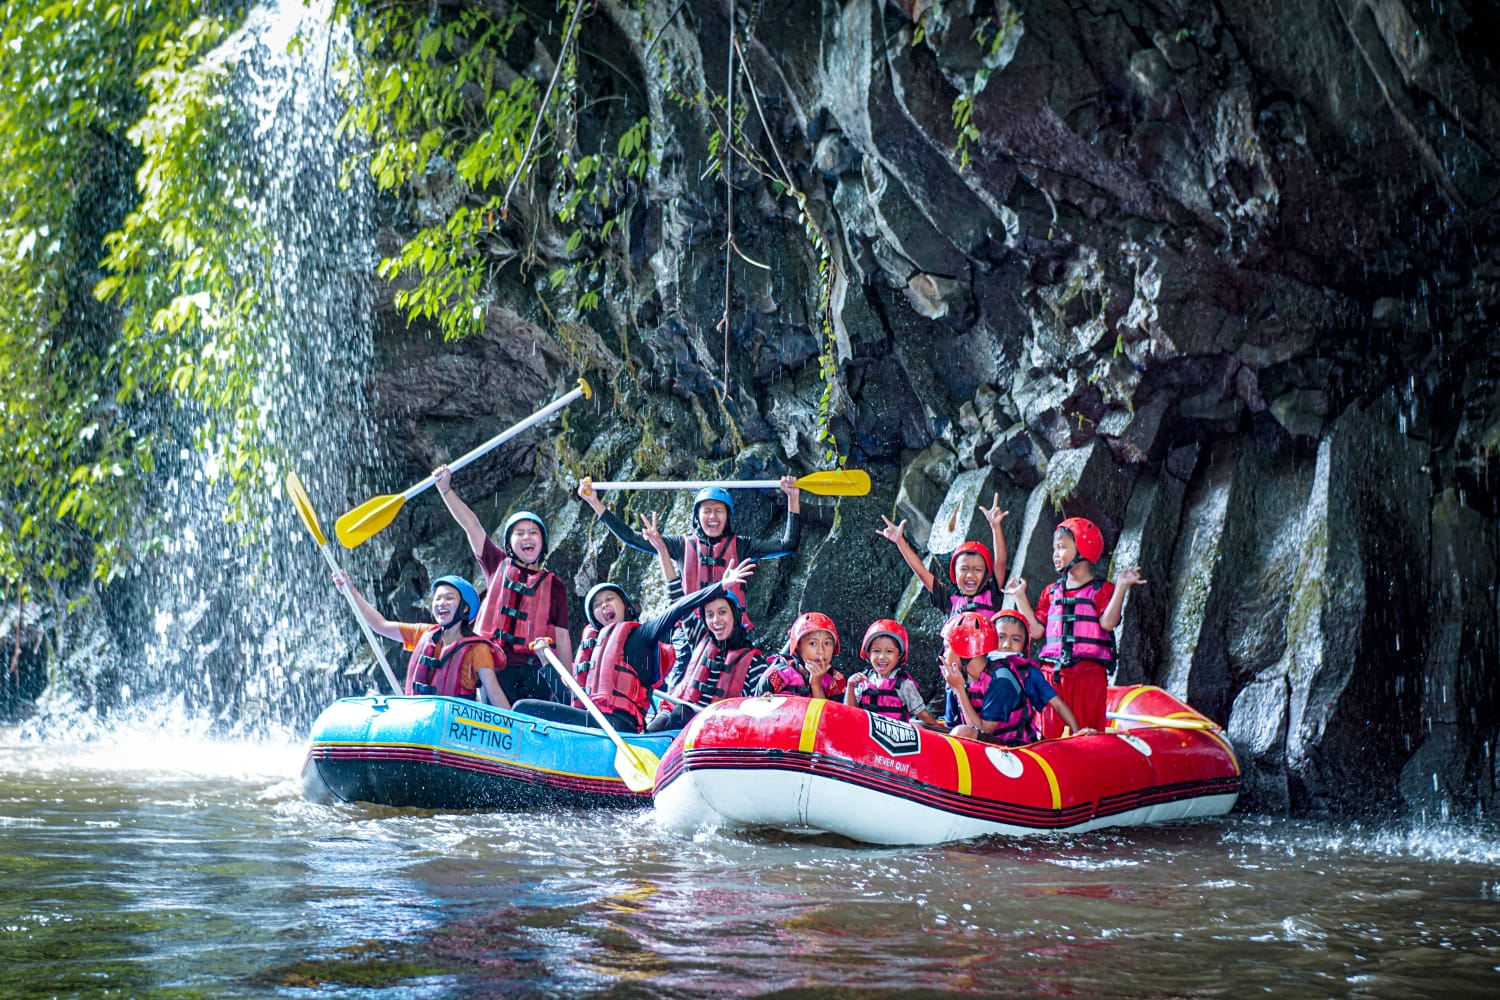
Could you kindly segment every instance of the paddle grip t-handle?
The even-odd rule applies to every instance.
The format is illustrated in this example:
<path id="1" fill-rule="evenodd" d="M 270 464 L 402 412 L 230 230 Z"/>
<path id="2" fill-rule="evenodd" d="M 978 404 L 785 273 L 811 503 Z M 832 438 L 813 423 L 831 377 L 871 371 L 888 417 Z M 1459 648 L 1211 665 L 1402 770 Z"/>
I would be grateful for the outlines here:
<path id="1" fill-rule="evenodd" d="M 345 587 L 339 587 L 351 607 L 367 642 L 374 654 L 393 692 L 398 695 L 404 692 L 387 660 L 372 629 L 365 620 L 352 593 Z M 340 572 L 341 568 L 325 542 L 320 542 L 319 549 L 332 571 L 336 573 Z"/>
<path id="2" fill-rule="evenodd" d="M 579 378 L 576 387 L 546 406 L 503 431 L 459 458 L 447 464 L 449 472 L 455 472 L 483 456 L 530 427 L 542 421 L 580 397 L 591 398 L 592 390 L 585 378 Z M 433 485 L 436 481 L 436 475 L 430 475 L 411 487 L 402 494 L 403 499 L 409 500 Z"/>

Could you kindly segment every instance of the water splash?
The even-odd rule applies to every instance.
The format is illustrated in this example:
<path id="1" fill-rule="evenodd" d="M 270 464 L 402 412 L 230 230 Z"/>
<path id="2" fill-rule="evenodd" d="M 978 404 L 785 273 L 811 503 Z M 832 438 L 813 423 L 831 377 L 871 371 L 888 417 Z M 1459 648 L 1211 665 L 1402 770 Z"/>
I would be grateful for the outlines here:
<path id="1" fill-rule="evenodd" d="M 266 319 L 254 395 L 257 429 L 285 450 L 318 509 L 326 533 L 350 497 L 369 491 L 362 478 L 372 466 L 374 429 L 365 393 L 372 356 L 372 304 L 369 283 L 376 257 L 370 220 L 373 192 L 359 170 L 342 177 L 347 147 L 334 138 L 351 50 L 346 28 L 332 19 L 330 3 L 277 0 L 254 10 L 210 57 L 233 66 L 224 94 L 237 141 L 238 183 L 206 176 L 204 186 L 233 197 L 267 236 L 272 250 L 258 294 Z M 164 462 L 141 523 L 133 577 L 111 588 L 104 612 L 107 650 L 94 643 L 69 665 L 71 674 L 93 678 L 92 708 L 118 716 L 138 703 L 180 701 L 185 717 L 209 718 L 224 732 L 266 731 L 284 720 L 305 720 L 336 695 L 366 687 L 367 679 L 338 679 L 360 636 L 290 502 L 278 490 L 287 469 L 264 469 L 266 491 L 277 499 L 264 527 L 226 523 L 228 484 L 220 474 L 224 442 L 193 443 L 194 413 L 159 414 L 181 445 L 174 461 Z M 54 719 L 79 708 L 56 683 L 42 709 Z"/>

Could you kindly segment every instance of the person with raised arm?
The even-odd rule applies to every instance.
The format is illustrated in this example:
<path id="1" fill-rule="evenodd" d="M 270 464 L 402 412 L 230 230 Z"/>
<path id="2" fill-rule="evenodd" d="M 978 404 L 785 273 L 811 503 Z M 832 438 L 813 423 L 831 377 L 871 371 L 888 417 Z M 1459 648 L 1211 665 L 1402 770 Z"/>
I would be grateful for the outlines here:
<path id="1" fill-rule="evenodd" d="M 691 529 L 680 536 L 665 538 L 668 556 L 679 569 L 679 582 L 669 582 L 669 596 L 691 593 L 719 579 L 730 562 L 745 562 L 777 558 L 793 554 L 800 544 L 800 489 L 794 476 L 782 476 L 779 485 L 787 500 L 787 517 L 782 535 L 775 539 L 759 539 L 742 536 L 733 531 L 734 499 L 728 490 L 718 486 L 708 486 L 698 490 L 694 497 Z M 643 535 L 633 530 L 600 500 L 590 476 L 580 480 L 578 494 L 610 532 L 624 544 L 639 551 L 654 552 L 655 548 Z M 747 606 L 743 587 L 735 589 L 743 607 Z"/>
<path id="2" fill-rule="evenodd" d="M 464 531 L 472 552 L 484 572 L 486 587 L 476 625 L 477 633 L 493 641 L 505 660 L 499 671 L 500 681 L 509 700 L 560 698 L 552 672 L 527 645 L 536 638 L 550 638 L 565 663 L 572 659 L 568 595 L 564 582 L 542 566 L 548 548 L 547 527 L 540 515 L 524 510 L 511 514 L 501 526 L 498 545 L 488 534 L 477 516 L 454 490 L 449 469 L 443 466 L 434 471 L 436 487 L 448 511 Z"/>
<path id="3" fill-rule="evenodd" d="M 350 594 L 360 615 L 375 634 L 400 642 L 410 654 L 404 686 L 406 695 L 441 695 L 472 699 L 483 695 L 482 700 L 503 709 L 511 705 L 497 679 L 491 644 L 474 632 L 473 625 L 480 603 L 477 591 L 465 578 L 447 575 L 434 580 L 429 593 L 434 624 L 405 623 L 387 619 L 360 593 L 345 570 L 333 573 L 335 587 Z"/>
<path id="4" fill-rule="evenodd" d="M 633 604 L 620 586 L 609 581 L 592 587 L 588 604 L 591 621 L 597 623 L 597 634 L 586 659 L 575 663 L 574 673 L 586 693 L 617 731 L 637 734 L 644 730 L 651 703 L 651 691 L 660 679 L 660 643 L 668 637 L 677 623 L 701 606 L 748 580 L 755 570 L 753 564 L 735 562 L 726 567 L 721 579 L 673 602 L 663 613 L 642 622 L 632 618 Z M 579 704 L 568 706 L 548 702 L 524 700 L 516 703 L 513 710 L 549 720 L 578 725 L 595 726 L 592 716 Z"/>
<path id="5" fill-rule="evenodd" d="M 1103 533 L 1092 521 L 1077 517 L 1063 520 L 1054 532 L 1052 556 L 1059 578 L 1043 590 L 1034 612 L 1026 593 L 1025 579 L 1012 580 L 1005 588 L 1028 623 L 1031 639 L 1044 641 L 1037 658 L 1047 666 L 1048 679 L 1067 701 L 1084 727 L 1102 731 L 1107 723 L 1108 674 L 1115 657 L 1114 631 L 1121 621 L 1125 596 L 1132 587 L 1146 584 L 1137 566 L 1120 568 L 1112 584 L 1096 572 L 1095 564 L 1101 560 L 1104 547 Z M 1050 710 L 1042 715 L 1042 733 L 1048 737 L 1060 735 L 1068 721 Z"/>
<path id="6" fill-rule="evenodd" d="M 1010 512 L 1001 509 L 997 492 L 990 507 L 978 507 L 990 527 L 992 548 L 978 541 L 964 541 L 949 556 L 947 579 L 939 579 L 925 564 L 906 537 L 907 519 L 896 524 L 882 514 L 883 526 L 875 533 L 896 545 L 904 560 L 929 593 L 932 606 L 950 618 L 966 611 L 994 612 L 999 610 L 1003 600 L 999 583 L 1006 577 L 1008 554 L 1001 525 Z"/>

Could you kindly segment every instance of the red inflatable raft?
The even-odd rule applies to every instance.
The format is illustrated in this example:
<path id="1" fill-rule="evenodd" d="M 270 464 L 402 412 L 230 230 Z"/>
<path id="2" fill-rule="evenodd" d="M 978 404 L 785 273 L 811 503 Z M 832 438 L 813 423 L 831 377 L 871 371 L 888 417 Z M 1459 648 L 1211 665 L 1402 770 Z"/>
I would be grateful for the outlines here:
<path id="1" fill-rule="evenodd" d="M 1076 833 L 1102 828 L 1221 816 L 1233 809 L 1241 786 L 1238 760 L 1222 728 L 1158 687 L 1110 688 L 1110 731 L 1006 748 L 956 738 L 824 700 L 770 697 L 724 701 L 701 711 L 663 758 L 653 798 L 667 826 L 683 832 L 715 827 L 817 830 L 875 844 L 932 844 L 991 834 L 1015 836 L 1052 832 Z"/>

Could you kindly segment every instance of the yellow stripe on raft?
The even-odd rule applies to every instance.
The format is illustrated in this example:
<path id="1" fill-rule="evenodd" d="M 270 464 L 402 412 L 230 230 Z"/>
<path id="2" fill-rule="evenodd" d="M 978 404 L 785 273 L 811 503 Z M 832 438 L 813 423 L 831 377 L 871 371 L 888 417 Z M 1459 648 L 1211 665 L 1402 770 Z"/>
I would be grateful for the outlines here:
<path id="1" fill-rule="evenodd" d="M 828 703 L 826 699 L 810 699 L 805 713 L 799 745 L 799 752 L 810 753 L 814 750 L 818 726 L 824 709 Z"/>
<path id="2" fill-rule="evenodd" d="M 944 739 L 950 744 L 954 752 L 957 771 L 957 791 L 962 795 L 968 796 L 972 794 L 972 777 L 969 759 L 963 745 L 956 739 L 950 736 L 944 735 Z"/>
<path id="3" fill-rule="evenodd" d="M 1037 763 L 1047 778 L 1051 793 L 1051 807 L 1055 810 L 1060 809 L 1061 804 L 1060 787 L 1055 773 L 1046 760 L 1038 754 L 1026 748 L 1013 748 L 1012 752 L 1025 755 Z"/>
<path id="4" fill-rule="evenodd" d="M 1122 714 L 1126 714 L 1126 707 L 1135 699 L 1141 695 L 1149 691 L 1164 691 L 1161 688 L 1149 685 L 1143 685 L 1136 688 L 1127 695 L 1113 710 L 1117 713 Z"/>

